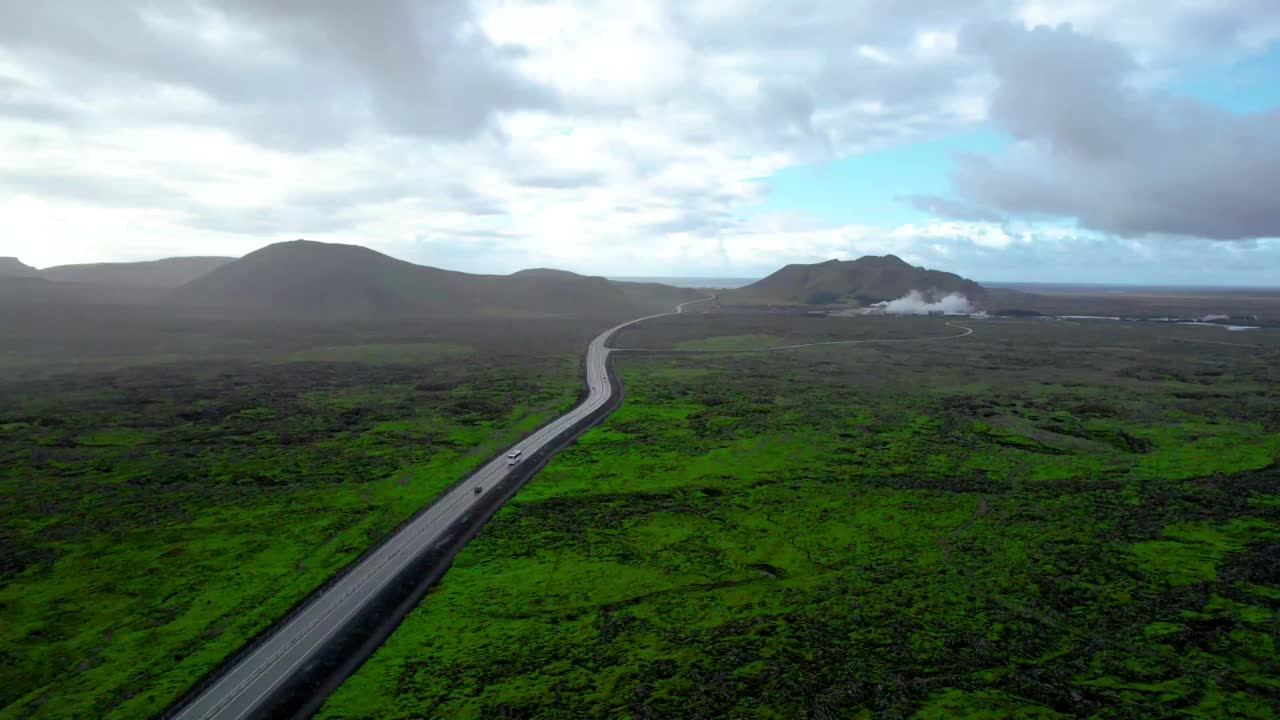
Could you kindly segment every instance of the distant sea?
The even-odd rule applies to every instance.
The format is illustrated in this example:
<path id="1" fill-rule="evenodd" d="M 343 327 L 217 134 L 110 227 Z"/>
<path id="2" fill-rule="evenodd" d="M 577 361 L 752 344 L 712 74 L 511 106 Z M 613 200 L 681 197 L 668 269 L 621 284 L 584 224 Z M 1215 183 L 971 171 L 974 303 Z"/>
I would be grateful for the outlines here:
<path id="1" fill-rule="evenodd" d="M 1035 293 L 1092 294 L 1134 294 L 1182 292 L 1225 294 L 1258 291 L 1269 293 L 1280 292 L 1280 287 L 1136 285 L 1111 284 L 978 281 L 988 288 L 1005 288 Z M 761 278 L 725 277 L 622 276 L 621 276 L 609 276 L 613 280 L 635 282 L 654 282 L 678 287 L 723 288 L 739 288 L 755 282 Z"/>
<path id="2" fill-rule="evenodd" d="M 692 277 L 658 277 L 636 276 L 612 276 L 608 279 L 620 281 L 660 283 L 677 287 L 700 288 L 736 288 L 745 286 L 757 281 L 759 278 Z"/>
<path id="3" fill-rule="evenodd" d="M 1178 285 L 1140 285 L 1089 283 L 1004 282 L 996 281 L 978 281 L 987 288 L 1003 288 L 1035 293 L 1057 294 L 1166 294 L 1182 292 L 1187 293 L 1234 294 L 1254 292 L 1273 293 L 1280 292 L 1280 287 L 1246 286 Z"/>

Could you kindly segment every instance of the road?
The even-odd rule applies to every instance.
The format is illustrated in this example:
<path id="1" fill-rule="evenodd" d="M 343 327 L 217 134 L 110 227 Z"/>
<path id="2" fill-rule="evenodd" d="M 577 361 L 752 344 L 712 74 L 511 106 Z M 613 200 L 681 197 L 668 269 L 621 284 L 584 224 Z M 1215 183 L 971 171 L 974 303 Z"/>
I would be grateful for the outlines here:
<path id="1" fill-rule="evenodd" d="M 607 378 L 608 338 L 618 329 L 637 322 L 674 313 L 662 313 L 630 321 L 603 332 L 589 343 L 585 364 L 589 394 L 579 405 L 518 443 L 437 499 L 428 509 L 390 537 L 382 546 L 352 567 L 339 581 L 312 597 L 306 605 L 264 639 L 254 650 L 240 659 L 219 678 L 171 717 L 181 720 L 240 720 L 255 717 L 271 694 L 316 655 L 376 594 L 477 506 L 486 490 L 497 486 L 514 468 L 508 465 L 506 453 L 519 449 L 526 457 L 554 441 L 607 402 L 617 390 Z M 675 312 L 682 312 L 685 306 L 708 299 L 680 303 Z"/>

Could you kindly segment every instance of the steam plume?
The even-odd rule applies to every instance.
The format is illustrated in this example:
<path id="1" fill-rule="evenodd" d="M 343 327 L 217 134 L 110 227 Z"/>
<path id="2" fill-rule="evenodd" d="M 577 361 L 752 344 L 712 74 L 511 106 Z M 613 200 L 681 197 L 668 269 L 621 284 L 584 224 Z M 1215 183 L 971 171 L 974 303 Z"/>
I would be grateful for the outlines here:
<path id="1" fill-rule="evenodd" d="M 945 296 L 936 302 L 930 302 L 920 291 L 913 290 L 905 296 L 896 300 L 877 303 L 874 307 L 880 307 L 888 314 L 926 314 L 930 312 L 940 312 L 951 315 L 973 313 L 975 309 L 964 295 L 959 293 L 952 293 Z"/>

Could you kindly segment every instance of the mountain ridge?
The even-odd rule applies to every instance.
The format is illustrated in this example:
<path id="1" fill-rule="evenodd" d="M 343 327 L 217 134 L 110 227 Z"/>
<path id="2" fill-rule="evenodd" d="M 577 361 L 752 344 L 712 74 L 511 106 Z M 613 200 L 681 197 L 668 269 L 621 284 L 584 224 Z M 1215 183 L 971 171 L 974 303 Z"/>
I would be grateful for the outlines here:
<path id="1" fill-rule="evenodd" d="M 39 270 L 23 263 L 16 257 L 0 257 L 0 277 L 12 278 L 13 277 L 39 277 L 41 274 Z"/>
<path id="2" fill-rule="evenodd" d="M 232 257 L 218 256 L 179 256 L 148 261 L 71 264 L 49 267 L 39 271 L 43 277 L 56 282 L 78 282 L 102 285 L 121 285 L 163 288 L 176 288 L 236 259 Z"/>
<path id="3" fill-rule="evenodd" d="M 634 303 L 618 285 L 602 277 L 589 277 L 565 271 L 537 269 L 505 275 L 486 275 L 447 270 L 403 261 L 362 246 L 295 240 L 266 246 L 175 289 L 171 298 L 182 303 L 249 310 L 317 319 L 385 318 L 409 316 L 550 315 L 594 314 L 621 315 L 634 311 Z"/>
<path id="4" fill-rule="evenodd" d="M 963 295 L 971 302 L 980 304 L 987 299 L 987 291 L 980 284 L 952 273 L 910 265 L 894 254 L 880 256 L 864 256 L 854 260 L 833 259 L 811 264 L 796 263 L 788 264 L 761 280 L 741 288 L 723 291 L 720 302 L 728 304 L 870 305 L 902 298 L 914 290 L 931 302 L 956 293 Z"/>

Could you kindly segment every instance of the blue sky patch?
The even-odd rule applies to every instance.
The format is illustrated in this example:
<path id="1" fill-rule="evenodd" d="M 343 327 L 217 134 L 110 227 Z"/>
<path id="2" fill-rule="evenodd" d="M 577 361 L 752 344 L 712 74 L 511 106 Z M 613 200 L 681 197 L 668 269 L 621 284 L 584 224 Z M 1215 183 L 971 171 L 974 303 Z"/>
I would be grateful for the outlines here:
<path id="1" fill-rule="evenodd" d="M 892 226 L 929 220 L 929 215 L 900 200 L 905 195 L 949 195 L 951 171 L 956 154 L 967 153 L 988 154 L 999 152 L 1008 142 L 1007 136 L 986 125 L 973 130 L 932 141 L 898 146 L 824 162 L 790 167 L 759 181 L 768 184 L 769 192 L 764 202 L 744 209 L 747 217 L 774 212 L 798 212 L 831 225 L 860 224 Z"/>
<path id="2" fill-rule="evenodd" d="M 834 160 L 789 167 L 758 181 L 768 185 L 768 195 L 761 203 L 741 209 L 746 219 L 773 212 L 796 212 L 828 225 L 860 224 L 890 227 L 930 221 L 932 216 L 899 199 L 910 195 L 951 196 L 950 176 L 957 153 L 998 154 L 1010 143 L 1009 137 L 993 126 L 987 124 L 934 141 L 906 144 Z M 1224 63 L 1186 72 L 1164 90 L 1172 94 L 1191 98 L 1240 114 L 1263 112 L 1280 107 L 1280 44 L 1274 44 L 1265 51 L 1232 63 Z"/>
<path id="3" fill-rule="evenodd" d="M 1280 42 L 1262 52 L 1233 63 L 1218 64 L 1187 72 L 1168 88 L 1169 92 L 1197 99 L 1239 114 L 1264 112 L 1280 107 Z"/>

